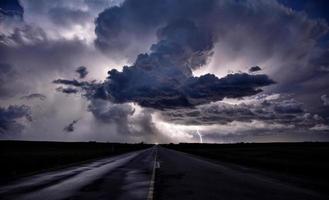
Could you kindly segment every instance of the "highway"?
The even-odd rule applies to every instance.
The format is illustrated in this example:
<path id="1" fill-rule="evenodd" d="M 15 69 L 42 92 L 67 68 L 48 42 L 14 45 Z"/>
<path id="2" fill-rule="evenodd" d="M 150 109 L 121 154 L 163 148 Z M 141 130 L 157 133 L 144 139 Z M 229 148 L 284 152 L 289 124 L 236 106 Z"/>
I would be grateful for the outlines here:
<path id="1" fill-rule="evenodd" d="M 51 172 L 43 173 L 22 179 L 8 185 L 0 187 L 0 199 L 35 200 L 49 200 L 72 199 L 128 199 L 137 200 L 141 199 L 146 200 L 148 195 L 156 150 L 155 148 L 144 150 L 125 154 L 96 161 L 78 166 Z"/>
<path id="2" fill-rule="evenodd" d="M 197 199 L 234 199 L 241 200 L 248 199 L 252 200 L 263 199 L 269 200 L 292 199 L 304 200 L 328 199 L 320 194 L 282 182 L 272 177 L 267 176 L 254 170 L 248 170 L 243 167 L 233 167 L 227 164 L 221 164 L 209 161 L 198 157 L 157 146 L 148 149 L 120 155 L 58 170 L 46 172 L 23 178 L 9 184 L 0 187 L 0 199 L 34 200 L 85 199 L 95 199 L 144 200 L 161 199 L 165 200 L 184 199 L 192 200 Z"/>

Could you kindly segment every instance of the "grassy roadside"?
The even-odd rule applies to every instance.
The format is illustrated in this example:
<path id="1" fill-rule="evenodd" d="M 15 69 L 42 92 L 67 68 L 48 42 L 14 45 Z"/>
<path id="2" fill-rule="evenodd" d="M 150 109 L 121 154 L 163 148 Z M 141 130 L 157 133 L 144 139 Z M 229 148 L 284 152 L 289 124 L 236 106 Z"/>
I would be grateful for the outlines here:
<path id="1" fill-rule="evenodd" d="M 96 159 L 104 157 L 112 156 L 133 151 L 144 149 L 153 146 L 146 144 L 131 144 L 109 143 L 83 142 L 43 142 L 21 141 L 0 141 L 0 183 L 4 183 L 18 177 L 26 175 L 35 172 L 64 166 L 93 159 Z"/>
<path id="2" fill-rule="evenodd" d="M 262 170 L 283 174 L 288 180 L 290 176 L 298 177 L 310 184 L 309 187 L 323 191 L 328 191 L 329 179 L 329 175 L 327 172 L 329 168 L 329 143 L 250 143 L 228 144 L 175 144 L 161 145 L 164 147 L 192 154 L 218 161 L 222 161 Z"/>

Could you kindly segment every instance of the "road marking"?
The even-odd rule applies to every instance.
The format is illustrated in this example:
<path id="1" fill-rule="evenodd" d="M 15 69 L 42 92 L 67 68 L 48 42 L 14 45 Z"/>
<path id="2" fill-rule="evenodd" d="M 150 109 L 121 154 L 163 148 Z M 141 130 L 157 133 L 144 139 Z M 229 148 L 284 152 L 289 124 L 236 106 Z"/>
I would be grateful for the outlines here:
<path id="1" fill-rule="evenodd" d="M 156 149 L 154 162 L 153 167 L 152 175 L 150 183 L 150 185 L 148 193 L 147 200 L 153 200 L 154 192 L 155 176 L 156 169 L 157 167 L 157 163 L 159 163 L 155 160 L 157 160 L 157 149 Z"/>

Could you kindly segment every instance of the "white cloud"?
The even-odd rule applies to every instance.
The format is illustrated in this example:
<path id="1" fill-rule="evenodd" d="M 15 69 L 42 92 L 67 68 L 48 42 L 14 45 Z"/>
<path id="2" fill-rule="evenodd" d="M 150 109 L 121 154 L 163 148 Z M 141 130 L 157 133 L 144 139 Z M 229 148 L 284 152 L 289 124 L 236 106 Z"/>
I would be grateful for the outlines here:
<path id="1" fill-rule="evenodd" d="M 311 130 L 318 131 L 329 131 L 329 126 L 324 124 L 318 124 L 313 127 L 309 129 Z"/>
<path id="2" fill-rule="evenodd" d="M 325 106 L 329 106 L 329 99 L 326 94 L 325 94 L 321 96 L 321 100 L 323 101 L 323 105 Z"/>

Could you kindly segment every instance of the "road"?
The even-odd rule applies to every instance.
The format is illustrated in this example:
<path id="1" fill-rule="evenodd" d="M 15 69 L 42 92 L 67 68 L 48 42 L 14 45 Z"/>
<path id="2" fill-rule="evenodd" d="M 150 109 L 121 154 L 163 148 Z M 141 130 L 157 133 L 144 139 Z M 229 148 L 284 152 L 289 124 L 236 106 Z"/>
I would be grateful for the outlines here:
<path id="1" fill-rule="evenodd" d="M 156 151 L 155 147 L 145 150 L 133 152 L 96 161 L 79 166 L 71 167 L 57 171 L 39 174 L 19 180 L 6 186 L 0 187 L 0 199 L 31 200 L 39 200 L 82 199 L 108 199 L 133 200 L 146 199 L 150 188 L 150 182 L 152 175 L 153 165 Z"/>
<path id="2" fill-rule="evenodd" d="M 319 199 L 328 199 L 314 192 L 282 182 L 269 176 L 265 176 L 255 170 L 248 170 L 243 167 L 232 166 L 228 164 L 221 164 L 212 162 L 198 157 L 157 146 L 152 148 L 125 154 L 96 161 L 90 163 L 51 172 L 43 173 L 22 179 L 5 186 L 0 187 L 0 199 L 36 200 L 79 199 L 118 199 L 122 200 L 147 199 L 162 199 L 166 200 L 185 199 L 191 200 L 196 199 L 235 199 L 239 200 L 250 199 L 255 200 L 259 199 L 266 200 L 295 199 L 302 200 L 310 199 L 314 200 Z"/>

